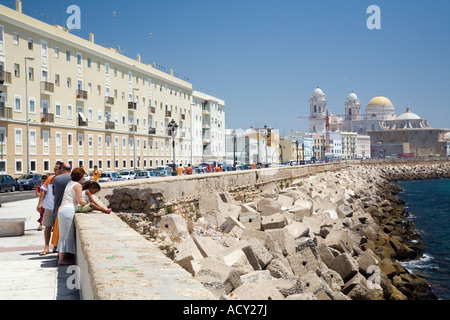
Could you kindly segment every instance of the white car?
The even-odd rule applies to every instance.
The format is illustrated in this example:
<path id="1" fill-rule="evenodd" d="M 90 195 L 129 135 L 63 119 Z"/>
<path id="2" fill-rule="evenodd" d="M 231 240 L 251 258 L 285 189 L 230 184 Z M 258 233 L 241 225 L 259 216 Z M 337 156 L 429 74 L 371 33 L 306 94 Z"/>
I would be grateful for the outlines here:
<path id="1" fill-rule="evenodd" d="M 118 174 L 121 178 L 123 180 L 133 180 L 135 177 L 135 172 L 129 170 L 125 170 L 123 171 L 119 171 Z"/>

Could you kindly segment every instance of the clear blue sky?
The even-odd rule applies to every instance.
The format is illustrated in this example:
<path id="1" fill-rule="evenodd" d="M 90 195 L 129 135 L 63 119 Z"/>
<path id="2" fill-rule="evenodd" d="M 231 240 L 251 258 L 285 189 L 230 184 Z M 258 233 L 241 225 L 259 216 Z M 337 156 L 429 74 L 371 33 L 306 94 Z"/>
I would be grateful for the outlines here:
<path id="1" fill-rule="evenodd" d="M 153 62 L 166 68 L 167 73 L 172 68 L 182 78 L 186 76 L 196 89 L 224 99 L 227 105 L 227 128 L 246 128 L 252 125 L 278 127 L 282 133 L 294 130 L 307 130 L 307 120 L 298 121 L 298 116 L 309 116 L 309 98 L 316 87 L 320 86 L 327 96 L 329 108 L 335 114 L 343 114 L 346 97 L 353 91 L 359 96 L 364 108 L 373 96 L 383 95 L 392 100 L 398 116 L 404 112 L 408 101 L 414 113 L 429 120 L 431 127 L 450 129 L 450 0 L 370 0 L 269 0 L 97 0 L 93 1 L 75 0 L 22 0 L 24 13 L 49 23 L 64 25 L 69 15 L 66 10 L 72 3 L 81 7 L 82 29 L 73 33 L 87 39 L 90 32 L 94 33 L 96 42 L 106 46 L 119 45 L 128 56 L 135 58 L 138 52 L 145 63 Z M 369 30 L 366 26 L 368 6 L 375 4 L 381 8 L 381 30 Z M 15 0 L 0 0 L 2 4 L 14 8 Z M 117 22 L 113 24 L 113 11 L 117 12 Z"/>

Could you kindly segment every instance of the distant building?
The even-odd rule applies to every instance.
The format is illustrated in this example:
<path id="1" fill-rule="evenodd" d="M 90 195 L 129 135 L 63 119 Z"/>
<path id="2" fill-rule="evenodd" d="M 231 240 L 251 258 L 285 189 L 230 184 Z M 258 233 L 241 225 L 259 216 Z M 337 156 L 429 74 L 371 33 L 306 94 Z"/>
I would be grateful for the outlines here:
<path id="1" fill-rule="evenodd" d="M 328 114 L 331 132 L 337 132 L 341 131 L 348 132 L 356 132 L 361 135 L 365 135 L 369 131 L 375 131 L 401 129 L 423 129 L 430 128 L 427 120 L 420 117 L 416 114 L 412 112 L 410 106 L 408 105 L 405 113 L 397 117 L 395 113 L 395 107 L 389 99 L 383 96 L 377 96 L 370 100 L 365 109 L 365 113 L 362 113 L 360 100 L 357 95 L 353 92 L 349 95 L 344 104 L 345 114 L 341 115 L 334 115 L 328 110 L 326 94 L 320 88 L 316 88 L 310 99 L 309 131 L 313 133 L 320 133 L 326 131 L 326 120 Z"/>
<path id="2" fill-rule="evenodd" d="M 357 158 L 362 158 L 362 159 L 371 157 L 371 140 L 370 136 L 366 135 L 357 135 Z"/>
<path id="3" fill-rule="evenodd" d="M 440 154 L 442 156 L 447 154 L 447 142 L 445 137 L 450 131 L 449 129 L 440 129 L 424 128 L 422 129 L 400 129 L 381 131 L 372 131 L 368 133 L 371 138 L 371 156 L 375 158 L 382 157 L 396 157 L 400 155 L 412 155 L 420 157 Z"/>

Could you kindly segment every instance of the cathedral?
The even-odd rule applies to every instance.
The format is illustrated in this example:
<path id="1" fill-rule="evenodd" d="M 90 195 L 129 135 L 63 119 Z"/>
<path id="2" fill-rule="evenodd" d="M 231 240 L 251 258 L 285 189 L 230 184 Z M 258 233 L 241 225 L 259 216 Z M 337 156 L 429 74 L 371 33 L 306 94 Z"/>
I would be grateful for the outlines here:
<path id="1" fill-rule="evenodd" d="M 356 94 L 352 92 L 345 101 L 345 115 L 334 115 L 328 112 L 326 94 L 318 87 L 314 92 L 310 99 L 310 106 L 309 129 L 310 133 L 320 133 L 326 131 L 327 113 L 329 118 L 331 132 L 356 132 L 361 135 L 365 135 L 370 131 L 382 131 L 400 129 L 422 129 L 431 128 L 426 119 L 422 119 L 416 114 L 412 112 L 409 104 L 406 109 L 406 112 L 397 117 L 395 113 L 395 107 L 388 98 L 381 96 L 374 97 L 367 105 L 365 109 L 365 113 L 361 113 L 361 103 Z"/>

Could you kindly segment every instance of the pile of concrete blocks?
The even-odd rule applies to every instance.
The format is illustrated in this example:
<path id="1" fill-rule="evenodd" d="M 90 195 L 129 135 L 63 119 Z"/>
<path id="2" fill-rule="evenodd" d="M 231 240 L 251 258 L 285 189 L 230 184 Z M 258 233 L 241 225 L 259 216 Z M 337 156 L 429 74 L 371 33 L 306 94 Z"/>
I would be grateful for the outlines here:
<path id="1" fill-rule="evenodd" d="M 181 220 L 172 216 L 162 218 L 159 226 L 179 235 L 181 240 L 177 245 L 178 249 L 174 260 L 187 270 L 219 299 L 262 300 L 266 299 L 335 300 L 361 299 L 365 300 L 402 299 L 407 298 L 394 288 L 384 271 L 389 269 L 379 263 L 389 261 L 379 247 L 362 246 L 374 238 L 374 233 L 379 237 L 384 237 L 383 232 L 366 210 L 367 204 L 361 197 L 369 199 L 375 205 L 380 205 L 381 200 L 376 193 L 378 185 L 385 183 L 376 169 L 363 167 L 355 169 L 324 173 L 293 181 L 288 188 L 280 189 L 273 183 L 263 186 L 259 197 L 249 204 L 232 200 L 229 194 L 209 193 L 199 199 L 199 209 L 203 219 L 208 219 L 208 230 L 199 230 L 198 225 L 193 234 L 186 234 L 186 228 Z"/>

